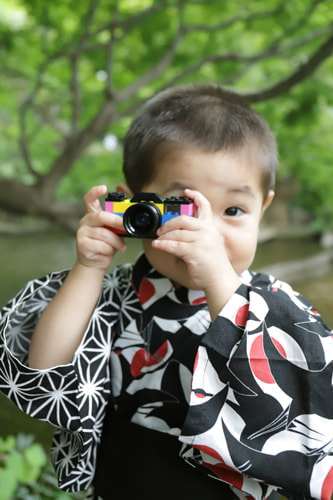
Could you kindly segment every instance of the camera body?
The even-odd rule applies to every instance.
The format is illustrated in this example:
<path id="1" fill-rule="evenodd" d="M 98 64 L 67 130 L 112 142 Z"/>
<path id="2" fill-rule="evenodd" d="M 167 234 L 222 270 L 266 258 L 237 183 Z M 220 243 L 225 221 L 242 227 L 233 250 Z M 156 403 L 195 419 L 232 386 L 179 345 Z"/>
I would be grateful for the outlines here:
<path id="1" fill-rule="evenodd" d="M 123 217 L 125 231 L 112 230 L 117 234 L 129 237 L 146 238 L 152 238 L 156 237 L 156 232 L 159 227 L 172 218 L 182 215 L 194 216 L 194 204 L 192 200 L 186 197 L 170 197 L 163 199 L 156 193 L 139 193 L 131 198 L 125 198 L 124 192 L 110 192 L 105 201 L 105 211 L 117 214 Z"/>

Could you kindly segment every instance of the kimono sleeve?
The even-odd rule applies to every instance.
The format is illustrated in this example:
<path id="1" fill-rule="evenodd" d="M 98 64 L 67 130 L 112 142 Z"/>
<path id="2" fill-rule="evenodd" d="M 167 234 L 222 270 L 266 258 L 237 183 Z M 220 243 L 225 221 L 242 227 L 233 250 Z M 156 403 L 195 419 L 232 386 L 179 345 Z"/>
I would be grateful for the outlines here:
<path id="1" fill-rule="evenodd" d="M 308 302 L 288 286 L 269 277 L 257 275 L 249 286 L 242 285 L 221 312 L 206 334 L 198 351 L 193 379 L 190 405 L 180 440 L 185 444 L 182 451 L 183 458 L 193 465 L 208 470 L 210 475 L 230 484 L 242 497 L 265 498 L 274 490 L 293 498 L 312 498 L 330 500 L 333 490 L 333 391 L 332 386 L 333 352 L 332 331 Z"/>
<path id="2" fill-rule="evenodd" d="M 112 326 L 116 320 L 119 307 L 116 303 L 109 300 L 111 296 L 120 294 L 112 293 L 113 281 L 110 277 L 105 279 L 101 295 L 85 335 L 70 364 L 43 370 L 32 369 L 27 366 L 27 361 L 30 339 L 35 325 L 40 315 L 62 284 L 69 272 L 62 271 L 31 282 L 1 311 L 0 320 L 0 390 L 23 411 L 32 417 L 48 422 L 56 428 L 51 451 L 51 460 L 55 468 L 60 488 L 69 491 L 78 491 L 87 488 L 91 483 L 94 472 L 97 446 L 100 439 L 104 414 L 110 392 L 110 370 L 109 363 Z"/>

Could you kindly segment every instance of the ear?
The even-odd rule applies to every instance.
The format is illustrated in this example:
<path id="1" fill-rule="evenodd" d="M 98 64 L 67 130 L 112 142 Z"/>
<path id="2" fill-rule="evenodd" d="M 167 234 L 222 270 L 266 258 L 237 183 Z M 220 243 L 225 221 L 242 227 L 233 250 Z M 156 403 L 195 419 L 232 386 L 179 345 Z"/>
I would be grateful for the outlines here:
<path id="1" fill-rule="evenodd" d="M 126 198 L 132 198 L 134 195 L 130 188 L 129 188 L 127 184 L 123 183 L 119 183 L 116 187 L 116 191 L 119 192 L 124 192 Z"/>
<path id="2" fill-rule="evenodd" d="M 275 195 L 275 192 L 272 190 L 271 189 L 268 193 L 268 195 L 263 205 L 262 210 L 261 217 L 262 217 L 269 206 L 270 206 Z"/>

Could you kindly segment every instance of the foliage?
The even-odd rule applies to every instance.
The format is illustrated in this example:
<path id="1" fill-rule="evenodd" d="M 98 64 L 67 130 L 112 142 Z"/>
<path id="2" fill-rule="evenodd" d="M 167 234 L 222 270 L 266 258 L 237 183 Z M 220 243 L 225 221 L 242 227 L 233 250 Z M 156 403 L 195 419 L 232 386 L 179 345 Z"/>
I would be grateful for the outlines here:
<path id="1" fill-rule="evenodd" d="M 332 110 L 331 75 L 333 69 L 332 0 L 268 0 L 264 3 L 257 0 L 237 0 L 221 2 L 217 0 L 83 0 L 79 3 L 63 0 L 50 4 L 41 0 L 0 0 L 0 53 L 1 57 L 0 108 L 0 208 L 21 213 L 38 213 L 49 218 L 66 219 L 68 214 L 59 210 L 56 200 L 80 198 L 91 184 L 106 183 L 110 186 L 120 179 L 121 150 L 109 152 L 102 147 L 106 134 L 113 134 L 121 142 L 132 115 L 140 104 L 154 92 L 165 87 L 191 81 L 214 81 L 242 93 L 268 119 L 280 142 L 281 177 L 297 177 L 300 182 L 300 194 L 296 199 L 326 225 L 326 218 L 332 219 L 332 208 L 325 213 L 328 196 L 332 199 L 333 179 L 328 173 L 333 150 L 329 135 Z"/>
<path id="2" fill-rule="evenodd" d="M 51 500 L 68 500 L 72 498 L 82 499 L 85 498 L 85 494 L 70 495 L 64 492 L 61 492 L 57 486 L 55 477 L 42 446 L 33 442 L 33 437 L 20 434 L 16 437 L 10 436 L 4 439 L 0 437 L 0 500 L 41 500 L 47 498 Z"/>
<path id="3" fill-rule="evenodd" d="M 0 499 L 5 500 L 13 498 L 16 491 L 20 483 L 27 484 L 34 482 L 38 479 L 42 468 L 46 463 L 46 457 L 41 446 L 31 443 L 27 446 L 23 445 L 21 438 L 16 441 L 14 437 L 10 436 L 6 440 L 0 439 L 0 446 L 1 459 L 0 478 L 1 488 L 0 495 Z"/>
<path id="4" fill-rule="evenodd" d="M 122 181 L 121 163 L 121 152 L 119 148 L 112 152 L 106 151 L 100 151 L 102 147 L 97 147 L 97 153 L 94 152 L 92 147 L 81 159 L 81 161 L 75 164 L 60 184 L 57 194 L 58 198 L 73 201 L 81 200 L 83 194 L 87 192 L 91 186 L 99 184 L 105 184 L 112 189 L 118 182 Z"/>
<path id="5" fill-rule="evenodd" d="M 333 147 L 330 136 L 331 136 L 330 124 L 332 120 L 333 106 L 333 100 L 328 86 L 323 85 L 318 77 L 314 77 L 314 82 L 310 81 L 303 84 L 302 88 L 293 89 L 288 96 L 280 100 L 283 104 L 282 108 L 276 107 L 276 102 L 263 103 L 258 107 L 261 112 L 276 124 L 276 133 L 279 144 L 280 154 L 280 167 L 279 178 L 289 180 L 296 179 L 298 186 L 297 192 L 292 201 L 295 205 L 305 208 L 313 217 L 313 228 L 320 233 L 333 228 L 333 184 L 332 169 Z M 316 84 L 317 94 L 314 88 Z M 331 67 L 331 63 L 326 65 Z"/>

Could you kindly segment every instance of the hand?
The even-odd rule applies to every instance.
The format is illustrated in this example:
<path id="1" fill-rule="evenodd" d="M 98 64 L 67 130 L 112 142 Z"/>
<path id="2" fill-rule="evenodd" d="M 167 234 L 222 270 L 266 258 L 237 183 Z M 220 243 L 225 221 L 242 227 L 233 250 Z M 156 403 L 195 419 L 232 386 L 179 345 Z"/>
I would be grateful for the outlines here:
<path id="1" fill-rule="evenodd" d="M 152 242 L 152 246 L 182 259 L 187 266 L 190 288 L 200 289 L 205 292 L 211 315 L 214 319 L 222 308 L 239 286 L 241 282 L 228 257 L 223 234 L 216 224 L 210 203 L 200 192 L 186 189 L 184 194 L 193 200 L 197 208 L 197 218 L 184 216 L 173 218 L 158 229 L 158 238 Z"/>
<path id="2" fill-rule="evenodd" d="M 77 234 L 77 262 L 87 267 L 100 269 L 105 272 L 111 263 L 113 257 L 117 251 L 125 251 L 127 247 L 120 236 L 111 231 L 108 227 L 112 227 L 119 230 L 124 230 L 121 216 L 103 211 L 98 198 L 106 194 L 107 190 L 107 186 L 95 186 L 89 190 L 84 199 L 86 210 L 86 214 L 82 219 Z"/>

